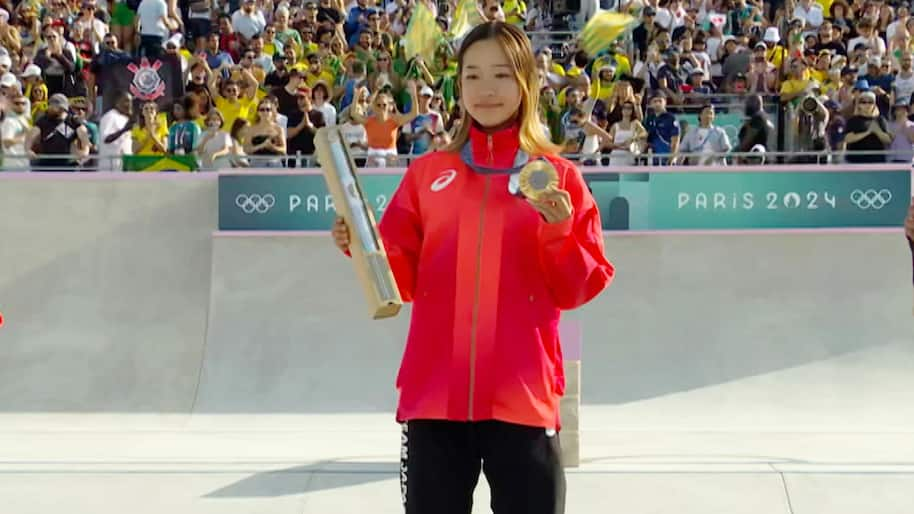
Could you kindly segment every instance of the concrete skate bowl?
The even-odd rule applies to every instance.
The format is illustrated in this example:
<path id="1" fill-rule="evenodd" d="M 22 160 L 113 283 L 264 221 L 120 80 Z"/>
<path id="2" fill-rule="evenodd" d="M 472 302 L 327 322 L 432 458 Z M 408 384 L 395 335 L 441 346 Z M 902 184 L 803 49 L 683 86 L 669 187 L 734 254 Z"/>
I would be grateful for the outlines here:
<path id="1" fill-rule="evenodd" d="M 389 321 L 369 321 L 350 265 L 339 256 L 326 237 L 216 237 L 215 179 L 207 176 L 104 178 L 34 176 L 4 179 L 0 191 L 0 215 L 7 244 L 0 246 L 0 307 L 7 320 L 0 337 L 0 412 L 206 413 L 210 414 L 390 412 L 395 402 L 393 384 L 409 312 Z M 703 424 L 699 399 L 715 402 L 718 419 L 725 410 L 731 422 L 755 425 L 785 421 L 783 408 L 795 409 L 791 423 L 805 424 L 836 421 L 827 411 L 865 412 L 873 402 L 893 401 L 881 421 L 893 425 L 909 420 L 914 397 L 914 386 L 903 373 L 913 360 L 908 252 L 897 232 L 808 233 L 701 235 L 689 234 L 607 235 L 605 250 L 619 272 L 612 286 L 593 303 L 565 317 L 583 327 L 584 341 L 583 404 L 612 407 L 615 422 L 664 423 L 673 415 L 680 426 Z M 749 417 L 740 406 L 747 399 L 757 406 Z M 671 410 L 668 401 L 690 406 L 685 412 Z M 817 396 L 814 409 L 804 400 L 806 393 Z M 768 389 L 784 382 L 776 397 Z M 870 387 L 858 387 L 862 375 Z"/>

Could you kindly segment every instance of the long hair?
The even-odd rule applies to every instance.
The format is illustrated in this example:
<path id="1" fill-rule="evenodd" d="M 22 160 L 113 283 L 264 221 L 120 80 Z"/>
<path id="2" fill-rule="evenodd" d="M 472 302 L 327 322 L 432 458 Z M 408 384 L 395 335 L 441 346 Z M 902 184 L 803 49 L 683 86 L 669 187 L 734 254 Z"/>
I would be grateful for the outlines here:
<path id="1" fill-rule="evenodd" d="M 545 126 L 541 123 L 539 113 L 540 106 L 539 97 L 540 83 L 530 41 L 524 32 L 514 26 L 501 22 L 488 22 L 477 26 L 467 34 L 458 53 L 457 88 L 458 96 L 461 91 L 460 85 L 465 53 L 475 43 L 486 40 L 496 40 L 505 52 L 514 69 L 515 77 L 521 93 L 521 104 L 516 115 L 520 123 L 519 132 L 520 148 L 531 155 L 559 154 L 562 148 L 551 142 L 548 138 Z M 451 152 L 459 152 L 469 139 L 469 131 L 473 121 L 465 107 L 461 111 L 461 121 L 459 129 L 453 140 L 444 150 Z"/>

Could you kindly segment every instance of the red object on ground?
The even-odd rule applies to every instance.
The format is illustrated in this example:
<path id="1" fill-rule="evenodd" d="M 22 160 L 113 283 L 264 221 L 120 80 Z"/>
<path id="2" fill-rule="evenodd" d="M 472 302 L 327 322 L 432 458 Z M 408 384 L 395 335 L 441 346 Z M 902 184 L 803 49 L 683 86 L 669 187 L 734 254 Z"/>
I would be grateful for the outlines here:
<path id="1" fill-rule="evenodd" d="M 4 322 L 3 315 L 1 311 L 0 313 L 0 327 L 2 327 Z"/>

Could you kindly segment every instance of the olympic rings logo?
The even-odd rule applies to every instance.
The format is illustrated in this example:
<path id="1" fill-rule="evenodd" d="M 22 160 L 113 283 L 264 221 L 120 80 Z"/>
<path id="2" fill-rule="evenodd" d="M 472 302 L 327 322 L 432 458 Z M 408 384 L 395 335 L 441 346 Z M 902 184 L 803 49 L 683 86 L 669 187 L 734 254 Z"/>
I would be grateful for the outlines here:
<path id="1" fill-rule="evenodd" d="M 892 199 L 892 193 L 887 189 L 882 189 L 878 191 L 871 189 L 863 190 L 857 189 L 851 192 L 850 198 L 852 203 L 862 210 L 879 210 L 886 206 Z"/>
<path id="2" fill-rule="evenodd" d="M 235 199 L 235 205 L 241 209 L 244 213 L 249 214 L 255 213 L 263 214 L 269 211 L 276 203 L 275 197 L 271 194 L 259 195 L 261 194 L 250 194 L 252 195 L 238 194 Z"/>

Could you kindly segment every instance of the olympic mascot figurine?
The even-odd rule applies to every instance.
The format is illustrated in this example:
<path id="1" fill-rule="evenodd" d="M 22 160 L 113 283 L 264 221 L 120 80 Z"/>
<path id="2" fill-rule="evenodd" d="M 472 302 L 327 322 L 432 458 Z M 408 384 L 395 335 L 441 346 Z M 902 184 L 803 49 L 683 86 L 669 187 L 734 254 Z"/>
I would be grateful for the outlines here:
<path id="1" fill-rule="evenodd" d="M 498 21 L 480 24 L 467 34 L 458 53 L 459 98 L 463 108 L 460 130 L 449 147 L 412 161 L 378 225 L 402 299 L 412 303 L 411 322 L 396 384 L 399 394 L 395 420 L 402 425 L 401 493 L 406 514 L 470 514 L 475 487 L 481 470 L 490 485 L 494 514 L 556 514 L 565 512 L 565 476 L 561 460 L 559 405 L 565 386 L 559 327 L 560 311 L 579 308 L 602 292 L 614 277 L 614 266 L 605 258 L 600 214 L 579 169 L 557 155 L 560 149 L 549 141 L 539 115 L 539 82 L 532 49 L 525 32 Z M 349 229 L 339 217 L 331 231 L 336 245 L 346 253 L 349 247 Z"/>

